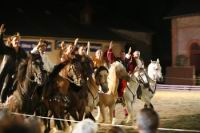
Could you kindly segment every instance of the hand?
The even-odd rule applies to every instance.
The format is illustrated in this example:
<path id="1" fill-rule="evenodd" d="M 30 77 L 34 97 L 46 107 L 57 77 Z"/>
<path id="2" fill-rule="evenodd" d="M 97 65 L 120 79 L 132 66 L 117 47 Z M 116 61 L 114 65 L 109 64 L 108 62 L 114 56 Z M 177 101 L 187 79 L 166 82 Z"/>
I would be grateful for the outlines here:
<path id="1" fill-rule="evenodd" d="M 130 48 L 132 47 L 129 47 L 128 54 L 131 54 L 132 49 Z"/>
<path id="2" fill-rule="evenodd" d="M 64 49 L 65 45 L 65 42 L 63 40 L 60 45 L 61 49 Z"/>
<path id="3" fill-rule="evenodd" d="M 80 38 L 76 38 L 74 42 L 74 46 L 76 46 L 79 39 Z"/>
<path id="4" fill-rule="evenodd" d="M 89 55 L 90 51 L 90 42 L 88 41 L 87 45 L 87 49 L 86 54 Z"/>
<path id="5" fill-rule="evenodd" d="M 40 39 L 36 47 L 39 48 L 42 44 L 42 39 Z"/>
<path id="6" fill-rule="evenodd" d="M 113 46 L 112 41 L 111 41 L 109 45 L 109 49 L 112 49 Z"/>
<path id="7" fill-rule="evenodd" d="M 90 48 L 90 42 L 88 40 L 87 47 L 89 50 Z"/>
<path id="8" fill-rule="evenodd" d="M 18 32 L 17 31 L 16 36 L 20 36 L 20 33 Z"/>
<path id="9" fill-rule="evenodd" d="M 0 28 L 0 33 L 4 33 L 6 29 L 4 28 L 4 24 L 2 24 Z"/>

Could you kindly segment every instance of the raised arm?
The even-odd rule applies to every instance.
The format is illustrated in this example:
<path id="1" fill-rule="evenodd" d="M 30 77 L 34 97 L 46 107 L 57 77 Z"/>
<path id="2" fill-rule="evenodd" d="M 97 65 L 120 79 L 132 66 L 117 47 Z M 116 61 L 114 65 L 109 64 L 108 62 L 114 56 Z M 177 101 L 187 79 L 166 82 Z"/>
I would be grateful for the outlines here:
<path id="1" fill-rule="evenodd" d="M 5 31 L 4 24 L 1 24 L 0 31 L 0 47 L 1 47 L 6 44 L 4 42 L 3 39 L 3 35 Z"/>
<path id="2" fill-rule="evenodd" d="M 87 47 L 87 51 L 86 53 L 89 57 L 90 51 L 90 42 L 88 40 Z"/>
<path id="3" fill-rule="evenodd" d="M 3 35 L 5 31 L 4 24 L 2 24 L 0 28 L 0 55 L 4 55 L 4 54 L 8 55 L 12 55 L 16 54 L 16 53 L 15 49 L 10 47 L 6 46 L 3 39 Z"/>
<path id="4" fill-rule="evenodd" d="M 111 41 L 109 45 L 109 48 L 107 52 L 107 57 L 109 64 L 111 64 L 115 61 L 115 57 L 113 52 L 112 49 L 113 46 L 112 41 Z"/>
<path id="5" fill-rule="evenodd" d="M 33 54 L 39 53 L 38 49 L 41 44 L 42 39 L 40 39 L 38 43 L 31 51 L 32 55 Z"/>
<path id="6" fill-rule="evenodd" d="M 131 52 L 132 50 L 130 46 L 129 49 L 129 50 L 127 54 L 125 56 L 127 60 L 128 58 L 128 61 L 131 57 Z"/>
<path id="7" fill-rule="evenodd" d="M 79 38 L 76 38 L 74 42 L 74 45 L 76 48 Z"/>

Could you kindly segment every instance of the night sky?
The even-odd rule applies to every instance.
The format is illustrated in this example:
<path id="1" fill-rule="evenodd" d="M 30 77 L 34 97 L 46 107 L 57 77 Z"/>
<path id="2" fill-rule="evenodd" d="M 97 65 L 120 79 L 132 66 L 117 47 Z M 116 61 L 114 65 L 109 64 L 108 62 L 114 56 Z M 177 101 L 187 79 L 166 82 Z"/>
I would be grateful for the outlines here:
<path id="1" fill-rule="evenodd" d="M 45 3 L 40 1 L 26 2 L 22 2 L 18 1 L 13 3 L 3 2 L 2 0 L 0 11 L 0 23 L 5 23 L 7 27 L 7 32 L 11 33 L 16 30 L 24 30 L 37 31 L 39 34 L 46 31 L 40 31 L 40 28 L 37 28 L 37 25 L 40 25 L 48 27 L 46 32 L 51 31 L 48 29 L 57 30 L 62 29 L 61 23 L 78 24 L 80 23 L 80 13 L 84 8 L 87 2 L 88 1 L 91 8 L 92 14 L 92 21 L 91 25 L 95 27 L 117 28 L 121 28 L 136 31 L 138 30 L 154 32 L 152 41 L 153 47 L 153 59 L 159 57 L 161 60 L 164 66 L 169 66 L 171 63 L 171 30 L 170 19 L 163 19 L 167 16 L 178 6 L 187 0 L 159 0 L 161 1 L 154 0 L 57 0 L 55 1 L 50 1 Z"/>

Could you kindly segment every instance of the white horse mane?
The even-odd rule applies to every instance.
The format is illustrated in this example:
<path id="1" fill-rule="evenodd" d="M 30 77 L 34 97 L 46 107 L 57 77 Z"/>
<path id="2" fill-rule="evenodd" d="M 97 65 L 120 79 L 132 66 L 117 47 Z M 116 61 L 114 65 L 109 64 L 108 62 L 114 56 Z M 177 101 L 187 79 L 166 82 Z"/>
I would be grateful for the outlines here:
<path id="1" fill-rule="evenodd" d="M 112 63 L 110 67 L 109 71 L 114 71 L 112 70 L 117 68 L 119 70 L 124 69 L 124 68 L 123 64 L 118 61 L 116 61 Z"/>

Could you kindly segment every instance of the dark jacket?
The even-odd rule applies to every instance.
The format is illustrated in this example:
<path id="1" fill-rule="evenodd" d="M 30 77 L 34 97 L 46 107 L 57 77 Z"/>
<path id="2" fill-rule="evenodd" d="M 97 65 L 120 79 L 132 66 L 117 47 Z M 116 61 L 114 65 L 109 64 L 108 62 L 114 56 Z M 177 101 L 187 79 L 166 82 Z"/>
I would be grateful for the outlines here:
<path id="1" fill-rule="evenodd" d="M 2 89 L 2 87 L 4 87 L 3 89 L 7 87 L 6 83 L 5 82 L 4 82 L 6 77 L 9 75 L 9 78 L 12 78 L 13 75 L 16 74 L 18 66 L 22 59 L 28 58 L 27 57 L 27 55 L 25 51 L 21 48 L 20 47 L 18 51 L 17 51 L 13 48 L 5 45 L 4 41 L 3 40 L 3 36 L 1 33 L 0 38 L 0 55 L 4 55 L 4 57 L 0 66 L 0 91 L 4 91 Z M 4 85 L 3 85 L 4 83 L 6 84 Z"/>

